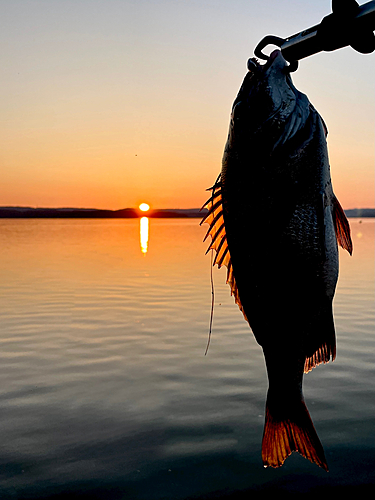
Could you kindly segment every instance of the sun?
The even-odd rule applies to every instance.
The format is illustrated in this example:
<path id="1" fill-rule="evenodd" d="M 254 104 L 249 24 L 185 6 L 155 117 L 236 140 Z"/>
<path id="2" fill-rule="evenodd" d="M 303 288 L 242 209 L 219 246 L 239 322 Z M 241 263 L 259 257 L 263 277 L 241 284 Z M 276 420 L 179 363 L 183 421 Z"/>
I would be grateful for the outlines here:
<path id="1" fill-rule="evenodd" d="M 139 209 L 144 212 L 147 212 L 150 208 L 150 206 L 146 203 L 142 203 L 139 205 Z"/>

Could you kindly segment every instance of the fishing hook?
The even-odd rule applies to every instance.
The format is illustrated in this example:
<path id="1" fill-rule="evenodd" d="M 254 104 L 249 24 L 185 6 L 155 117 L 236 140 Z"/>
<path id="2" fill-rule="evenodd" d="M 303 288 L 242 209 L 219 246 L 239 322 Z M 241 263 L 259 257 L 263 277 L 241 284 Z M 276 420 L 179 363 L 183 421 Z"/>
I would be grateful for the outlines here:
<path id="1" fill-rule="evenodd" d="M 286 40 L 280 37 L 272 35 L 268 35 L 262 39 L 255 49 L 254 53 L 259 59 L 268 60 L 270 57 L 263 53 L 263 49 L 268 45 L 275 45 L 281 48 L 283 44 L 284 44 Z M 285 70 L 290 73 L 295 72 L 298 68 L 298 60 L 294 61 L 289 61 L 289 65 Z"/>
<path id="2" fill-rule="evenodd" d="M 298 66 L 298 61 L 322 51 L 333 51 L 349 45 L 355 50 L 363 54 L 368 54 L 375 51 L 375 1 L 373 0 L 361 5 L 355 0 L 332 0 L 332 13 L 322 19 L 321 23 L 286 38 L 269 35 L 263 38 L 256 47 L 254 53 L 259 59 L 267 60 L 268 56 L 263 53 L 263 49 L 270 44 L 278 46 L 285 59 L 290 62 L 289 72 L 295 71 Z"/>

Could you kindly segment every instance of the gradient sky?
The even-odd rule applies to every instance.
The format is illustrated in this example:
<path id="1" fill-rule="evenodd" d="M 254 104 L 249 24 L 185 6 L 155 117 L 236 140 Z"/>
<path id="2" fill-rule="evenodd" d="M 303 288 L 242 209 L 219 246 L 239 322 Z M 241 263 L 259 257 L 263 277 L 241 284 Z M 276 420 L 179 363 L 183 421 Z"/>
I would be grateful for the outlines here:
<path id="1" fill-rule="evenodd" d="M 213 183 L 220 171 L 222 154 L 227 135 L 231 106 L 246 72 L 246 63 L 260 39 L 269 34 L 286 37 L 318 23 L 332 9 L 330 0 L 122 0 L 0 0 L 0 84 L 1 88 L 0 135 L 0 205 L 44 206 L 57 207 L 68 206 L 116 209 L 135 206 L 145 200 L 155 208 L 188 208 L 201 206 L 207 197 L 205 189 Z M 332 53 L 321 53 L 301 62 L 299 70 L 293 74 L 294 84 L 308 96 L 323 117 L 329 129 L 328 142 L 334 189 L 344 208 L 374 207 L 375 93 L 375 54 L 363 55 L 348 47 Z"/>

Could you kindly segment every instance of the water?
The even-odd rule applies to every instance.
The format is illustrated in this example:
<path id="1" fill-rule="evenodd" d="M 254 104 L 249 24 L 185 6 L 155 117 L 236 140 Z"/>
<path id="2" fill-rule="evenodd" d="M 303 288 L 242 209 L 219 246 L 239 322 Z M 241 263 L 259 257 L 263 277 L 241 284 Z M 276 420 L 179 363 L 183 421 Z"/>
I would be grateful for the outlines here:
<path id="1" fill-rule="evenodd" d="M 351 219 L 354 247 L 353 258 L 340 250 L 341 270 L 334 306 L 338 342 L 336 362 L 316 368 L 305 377 L 304 392 L 311 415 L 324 447 L 330 470 L 328 474 L 295 453 L 289 457 L 281 469 L 262 468 L 261 448 L 267 380 L 262 353 L 225 284 L 225 270 L 214 270 L 216 297 L 213 334 L 208 353 L 205 357 L 211 301 L 209 256 L 204 256 L 206 246 L 202 241 L 206 228 L 198 226 L 198 220 L 149 220 L 148 242 L 143 234 L 141 247 L 139 220 L 4 220 L 0 220 L 0 434 L 0 499 L 63 498 L 160 500 L 165 499 L 257 498 L 268 491 L 292 494 L 352 491 L 366 494 L 374 485 L 374 245 L 374 219 Z"/>

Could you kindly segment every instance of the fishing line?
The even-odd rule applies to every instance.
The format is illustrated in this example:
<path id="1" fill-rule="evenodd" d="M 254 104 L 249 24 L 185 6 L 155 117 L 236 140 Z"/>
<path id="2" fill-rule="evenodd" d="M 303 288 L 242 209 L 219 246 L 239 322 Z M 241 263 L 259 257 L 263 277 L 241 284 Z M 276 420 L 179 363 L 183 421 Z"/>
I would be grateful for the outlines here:
<path id="1" fill-rule="evenodd" d="M 210 343 L 212 331 L 213 316 L 214 306 L 214 299 L 215 301 L 214 293 L 213 270 L 213 256 L 214 248 L 211 248 L 210 276 L 211 284 L 211 288 L 212 300 L 211 307 L 210 322 L 208 340 L 206 348 L 205 355 L 207 354 Z M 221 174 L 220 172 L 212 188 L 211 205 L 210 211 L 211 210 L 213 209 L 212 213 L 213 215 L 215 211 L 214 208 L 214 198 L 215 190 L 219 182 L 220 176 L 221 178 Z M 212 239 L 212 234 L 211 237 Z"/>
<path id="2" fill-rule="evenodd" d="M 206 348 L 205 355 L 207 354 L 210 343 L 212 330 L 213 317 L 214 305 L 214 292 L 213 271 L 213 257 L 214 249 L 211 249 L 211 261 L 210 266 L 211 270 L 210 274 L 211 282 L 211 292 L 212 296 L 211 311 L 210 320 L 209 333 L 208 340 Z"/>

